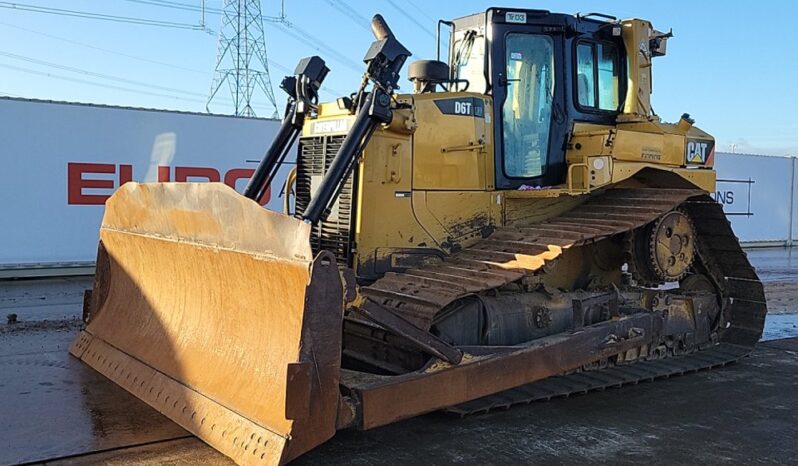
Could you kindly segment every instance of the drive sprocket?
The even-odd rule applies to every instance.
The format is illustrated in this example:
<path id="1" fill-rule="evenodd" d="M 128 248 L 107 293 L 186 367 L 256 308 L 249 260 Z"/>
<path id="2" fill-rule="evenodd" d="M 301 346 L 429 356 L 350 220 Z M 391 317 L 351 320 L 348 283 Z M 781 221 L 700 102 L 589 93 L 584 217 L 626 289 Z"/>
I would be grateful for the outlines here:
<path id="1" fill-rule="evenodd" d="M 689 217 L 683 212 L 679 210 L 674 210 L 663 215 L 653 222 L 634 233 L 631 246 L 632 264 L 631 270 L 635 278 L 639 283 L 649 286 L 656 285 L 663 282 L 675 282 L 684 277 L 689 271 L 695 256 L 695 230 Z"/>

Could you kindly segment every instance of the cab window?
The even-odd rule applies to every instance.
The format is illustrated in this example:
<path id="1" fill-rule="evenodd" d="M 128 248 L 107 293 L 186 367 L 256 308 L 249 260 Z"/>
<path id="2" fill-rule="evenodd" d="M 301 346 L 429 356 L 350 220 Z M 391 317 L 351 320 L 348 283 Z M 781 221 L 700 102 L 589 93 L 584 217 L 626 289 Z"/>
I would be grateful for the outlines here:
<path id="1" fill-rule="evenodd" d="M 616 111 L 619 106 L 619 59 L 617 47 L 609 44 L 590 42 L 581 42 L 577 44 L 576 55 L 576 93 L 578 106 L 589 110 Z"/>
<path id="2" fill-rule="evenodd" d="M 530 178 L 542 176 L 547 163 L 554 91 L 554 44 L 551 37 L 543 35 L 513 33 L 506 36 L 506 97 L 502 106 L 504 155 L 504 171 L 507 176 L 513 178 Z"/>
<path id="3" fill-rule="evenodd" d="M 456 83 L 451 90 L 458 92 L 466 91 L 482 93 L 486 91 L 487 85 L 484 73 L 485 45 L 485 36 L 474 30 L 468 30 L 463 33 L 458 32 L 453 47 L 453 51 L 451 61 L 455 79 L 467 81 L 467 88 L 465 83 Z"/>

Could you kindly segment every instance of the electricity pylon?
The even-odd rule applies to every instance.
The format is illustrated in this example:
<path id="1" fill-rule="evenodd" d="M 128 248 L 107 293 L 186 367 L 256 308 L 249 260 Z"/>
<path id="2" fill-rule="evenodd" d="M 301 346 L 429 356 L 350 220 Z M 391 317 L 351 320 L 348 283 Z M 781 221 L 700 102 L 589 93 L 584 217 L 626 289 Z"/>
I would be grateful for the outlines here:
<path id="1" fill-rule="evenodd" d="M 234 108 L 234 114 L 240 116 L 255 117 L 253 103 L 258 101 L 258 97 L 265 97 L 269 104 L 274 108 L 273 117 L 278 117 L 277 105 L 270 77 L 260 0 L 224 0 L 221 18 L 221 25 L 218 35 L 217 57 L 214 75 L 206 108 L 209 113 L 212 101 L 221 99 L 223 85 L 227 84 Z M 266 17 L 271 21 L 285 21 L 283 8 L 278 18 Z"/>

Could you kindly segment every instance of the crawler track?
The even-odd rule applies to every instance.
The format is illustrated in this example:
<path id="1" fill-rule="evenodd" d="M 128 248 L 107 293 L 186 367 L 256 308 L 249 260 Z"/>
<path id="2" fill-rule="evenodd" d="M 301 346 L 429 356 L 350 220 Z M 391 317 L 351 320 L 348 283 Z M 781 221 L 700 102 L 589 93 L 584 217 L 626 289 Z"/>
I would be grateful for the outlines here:
<path id="1" fill-rule="evenodd" d="M 752 348 L 728 344 L 719 344 L 709 349 L 692 354 L 656 360 L 648 360 L 631 364 L 614 366 L 599 370 L 578 372 L 573 374 L 553 377 L 448 408 L 444 411 L 463 417 L 468 415 L 485 413 L 495 409 L 505 409 L 518 404 L 525 404 L 537 401 L 547 401 L 554 398 L 565 397 L 646 382 L 724 366 L 734 362 L 750 353 Z"/>
<path id="2" fill-rule="evenodd" d="M 489 237 L 446 258 L 442 264 L 389 274 L 361 291 L 365 296 L 388 307 L 422 329 L 429 329 L 436 314 L 447 305 L 462 297 L 500 287 L 535 274 L 546 264 L 557 259 L 565 249 L 582 246 L 641 227 L 678 206 L 692 218 L 697 235 L 698 254 L 703 272 L 711 278 L 720 291 L 721 315 L 714 331 L 716 338 L 709 344 L 690 354 L 615 366 L 556 377 L 452 407 L 449 411 L 462 415 L 558 396 L 563 396 L 706 369 L 731 363 L 750 353 L 762 333 L 766 309 L 763 287 L 732 231 L 720 205 L 704 193 L 685 189 L 621 188 L 612 189 L 561 215 L 527 227 L 502 227 Z"/>

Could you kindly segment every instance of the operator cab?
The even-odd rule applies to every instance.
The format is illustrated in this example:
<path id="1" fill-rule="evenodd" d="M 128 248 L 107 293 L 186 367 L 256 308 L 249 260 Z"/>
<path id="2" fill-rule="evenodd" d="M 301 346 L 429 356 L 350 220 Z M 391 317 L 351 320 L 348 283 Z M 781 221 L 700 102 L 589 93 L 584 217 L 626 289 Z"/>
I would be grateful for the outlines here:
<path id="1" fill-rule="evenodd" d="M 621 25 L 615 18 L 598 14 L 580 15 L 554 14 L 544 10 L 534 10 L 491 8 L 484 12 L 441 23 L 451 26 L 448 59 L 452 83 L 449 90 L 476 92 L 492 96 L 494 103 L 496 189 L 517 189 L 522 186 L 543 187 L 564 184 L 567 170 L 565 155 L 569 134 L 575 122 L 583 122 L 613 125 L 622 108 L 626 91 L 626 54 L 621 34 Z"/>

